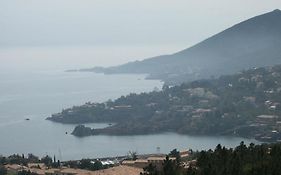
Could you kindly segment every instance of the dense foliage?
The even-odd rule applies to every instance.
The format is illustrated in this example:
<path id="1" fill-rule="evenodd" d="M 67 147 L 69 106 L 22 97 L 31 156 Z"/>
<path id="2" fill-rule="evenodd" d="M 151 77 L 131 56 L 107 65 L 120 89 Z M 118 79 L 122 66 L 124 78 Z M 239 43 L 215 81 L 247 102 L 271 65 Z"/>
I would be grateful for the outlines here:
<path id="1" fill-rule="evenodd" d="M 144 168 L 144 175 L 280 175 L 281 171 L 281 144 L 278 143 L 274 144 L 269 144 L 257 145 L 251 144 L 247 147 L 242 141 L 241 144 L 234 149 L 230 148 L 230 149 L 218 145 L 215 150 L 202 151 L 195 153 L 196 165 L 190 165 L 187 169 L 180 166 L 175 162 L 170 161 L 168 158 L 164 161 L 162 170 L 158 170 L 151 164 Z"/>
<path id="2" fill-rule="evenodd" d="M 29 171 L 23 170 L 21 171 L 20 171 L 16 174 L 19 175 L 37 175 L 39 174 Z"/>
<path id="3" fill-rule="evenodd" d="M 0 165 L 11 164 L 17 164 L 26 166 L 29 163 L 39 163 L 40 161 L 40 159 L 32 154 L 28 154 L 28 156 L 26 157 L 23 155 L 16 154 L 6 157 L 0 155 Z"/>
<path id="4" fill-rule="evenodd" d="M 104 103 L 91 103 L 89 102 L 84 105 L 63 110 L 61 113 L 55 114 L 48 119 L 53 121 L 67 123 L 106 122 L 117 123 L 104 129 L 97 129 L 91 130 L 92 134 L 118 134 L 116 135 L 144 134 L 170 131 L 187 134 L 233 135 L 247 137 L 254 137 L 260 140 L 269 141 L 275 141 L 280 139 L 281 121 L 281 66 L 273 66 L 275 67 L 258 68 L 254 68 L 235 75 L 223 76 L 217 79 L 203 80 L 193 82 L 172 87 L 164 86 L 162 91 L 154 91 L 149 93 L 131 94 L 127 96 L 123 96 L 113 101 L 110 100 Z"/>
<path id="5" fill-rule="evenodd" d="M 83 169 L 93 170 L 97 170 L 104 169 L 104 168 L 101 162 L 100 161 L 96 161 L 93 163 L 92 164 L 92 160 L 88 159 L 83 159 L 80 161 L 80 165 L 79 163 L 78 168 Z"/>
<path id="6" fill-rule="evenodd" d="M 199 153 L 197 163 L 197 167 L 190 168 L 188 174 L 199 175 L 206 175 L 204 174 L 213 175 L 267 175 L 279 175 L 281 171 L 281 144 L 261 145 L 257 145 L 251 144 L 247 146 L 242 142 L 239 146 L 234 149 L 228 149 L 219 145 L 217 146 L 215 150 L 203 151 Z"/>
<path id="7" fill-rule="evenodd" d="M 60 161 L 58 160 L 56 160 L 55 155 L 53 159 L 49 156 L 47 155 L 43 157 L 40 159 L 36 156 L 32 154 L 28 154 L 28 155 L 26 158 L 25 155 L 14 154 L 7 157 L 3 156 L 0 155 L 0 165 L 12 164 L 16 164 L 26 166 L 29 164 L 27 163 L 44 163 L 47 167 L 51 167 L 55 168 L 60 166 Z"/>
<path id="8" fill-rule="evenodd" d="M 178 161 L 174 161 L 170 159 L 169 155 L 167 155 L 166 158 L 163 163 L 162 168 L 162 169 L 157 168 L 156 166 L 150 163 L 148 166 L 143 168 L 143 172 L 140 173 L 140 175 L 180 175 L 185 174 L 186 171 L 180 166 L 180 162 Z"/>
<path id="9" fill-rule="evenodd" d="M 2 165 L 0 165 L 0 175 L 6 175 L 7 173 L 7 169 Z"/>

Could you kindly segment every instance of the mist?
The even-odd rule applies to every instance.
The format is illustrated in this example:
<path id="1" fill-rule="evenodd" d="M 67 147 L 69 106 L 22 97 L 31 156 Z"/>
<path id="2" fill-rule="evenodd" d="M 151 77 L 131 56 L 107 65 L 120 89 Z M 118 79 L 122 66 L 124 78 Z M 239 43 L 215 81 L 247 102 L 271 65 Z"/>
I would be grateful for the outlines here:
<path id="1" fill-rule="evenodd" d="M 0 49 L 1 69 L 61 69 L 76 68 L 98 66 L 110 66 L 125 63 L 129 61 L 140 60 L 150 57 L 165 54 L 173 53 L 186 48 L 239 22 L 256 15 L 270 11 L 277 8 L 281 8 L 281 2 L 277 0 L 262 1 L 250 0 L 245 1 L 239 0 L 234 1 L 214 0 L 201 1 L 189 0 L 162 1 L 158 0 L 150 1 L 146 0 L 142 1 L 136 1 L 122 0 L 118 1 L 90 0 L 50 0 L 46 1 L 30 0 L 8 0 L 0 2 Z"/>

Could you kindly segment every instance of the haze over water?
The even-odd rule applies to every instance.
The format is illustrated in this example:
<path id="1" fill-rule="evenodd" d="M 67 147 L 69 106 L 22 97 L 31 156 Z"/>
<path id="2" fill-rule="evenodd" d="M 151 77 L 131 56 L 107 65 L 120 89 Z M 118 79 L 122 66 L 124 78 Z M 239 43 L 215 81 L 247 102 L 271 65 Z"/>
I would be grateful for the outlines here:
<path id="1" fill-rule="evenodd" d="M 123 94 L 128 94 L 132 92 L 138 93 L 142 92 L 151 91 L 155 87 L 161 88 L 162 83 L 158 81 L 144 80 L 144 76 L 122 75 L 114 75 L 108 76 L 100 74 L 88 73 L 67 73 L 60 71 L 33 71 L 22 73 L 11 72 L 8 74 L 0 74 L 0 138 L 1 142 L 0 147 L 0 154 L 27 153 L 32 153 L 40 155 L 49 154 L 58 154 L 59 149 L 66 152 L 64 158 L 81 158 L 85 152 L 84 156 L 93 156 L 102 151 L 102 146 L 94 151 L 90 151 L 92 146 L 91 141 L 97 140 L 95 138 L 81 139 L 76 138 L 71 135 L 66 135 L 65 132 L 71 133 L 76 125 L 63 125 L 44 120 L 52 114 L 60 111 L 64 108 L 70 107 L 74 105 L 81 105 L 88 101 L 99 102 L 103 102 L 109 99 L 114 99 Z M 104 127 L 108 124 L 93 124 L 92 127 Z M 31 121 L 25 121 L 27 117 Z M 103 153 L 109 151 L 110 154 L 110 148 Z M 93 142 L 98 145 L 103 144 Z"/>
<path id="2" fill-rule="evenodd" d="M 99 157 L 125 155 L 129 150 L 141 153 L 155 153 L 158 146 L 161 152 L 166 153 L 175 148 L 182 149 L 190 148 L 195 149 L 205 149 L 214 148 L 218 143 L 233 147 L 243 140 L 247 143 L 256 141 L 247 139 L 228 137 L 203 137 L 187 136 L 170 133 L 140 136 L 96 136 L 81 138 L 77 138 L 69 134 L 76 125 L 65 125 L 46 121 L 45 118 L 68 107 L 83 104 L 88 101 L 101 102 L 134 92 L 136 93 L 152 91 L 156 87 L 161 89 L 162 83 L 155 80 L 144 80 L 144 75 L 106 75 L 90 73 L 67 73 L 63 70 L 81 68 L 88 68 L 96 66 L 113 66 L 128 62 L 165 54 L 171 54 L 191 46 L 232 25 L 259 14 L 281 7 L 281 0 L 273 0 L 258 2 L 254 0 L 241 0 L 233 1 L 217 0 L 213 1 L 179 0 L 163 2 L 159 0 L 151 1 L 145 0 L 141 1 L 121 0 L 117 2 L 93 0 L 78 1 L 74 0 L 48 0 L 44 1 L 30 0 L 11 0 L 0 2 L 0 136 L 0 154 L 31 153 L 41 156 L 46 154 L 55 155 L 61 160 L 78 159 L 88 157 Z M 106 124 L 88 124 L 95 128 L 108 126 Z M 31 121 L 25 121 L 28 117 Z"/>
<path id="3" fill-rule="evenodd" d="M 156 86 L 161 90 L 162 83 L 155 80 L 145 80 L 143 75 L 108 75 L 89 73 L 68 73 L 61 71 L 31 71 L 22 73 L 12 72 L 0 74 L 0 138 L 1 142 L 0 147 L 0 154 L 8 155 L 16 153 L 32 153 L 41 156 L 46 154 L 53 155 L 57 155 L 61 160 L 78 159 L 88 157 L 98 157 L 126 155 L 128 151 L 132 150 L 141 153 L 155 153 L 158 146 L 161 152 L 166 153 L 175 148 L 184 149 L 188 148 L 197 149 L 206 149 L 213 148 L 219 143 L 228 146 L 236 146 L 242 139 L 248 143 L 255 140 L 227 137 L 194 137 L 168 133 L 154 135 L 132 136 L 93 136 L 82 138 L 78 138 L 70 135 L 75 125 L 69 125 L 54 123 L 44 119 L 54 113 L 59 112 L 64 108 L 83 104 L 88 101 L 97 102 L 103 102 L 109 99 L 114 99 L 132 92 L 138 93 L 152 91 Z M 87 124 L 94 128 L 105 127 L 109 124 Z M 25 121 L 27 117 L 31 121 Z"/>

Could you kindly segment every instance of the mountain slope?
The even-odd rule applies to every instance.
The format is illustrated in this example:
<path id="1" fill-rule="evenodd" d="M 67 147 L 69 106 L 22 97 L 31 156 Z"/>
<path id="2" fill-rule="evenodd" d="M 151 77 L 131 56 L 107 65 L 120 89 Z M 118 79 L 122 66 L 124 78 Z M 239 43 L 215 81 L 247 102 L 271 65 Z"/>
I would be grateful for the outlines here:
<path id="1" fill-rule="evenodd" d="M 181 51 L 174 54 L 155 57 L 143 60 L 129 63 L 120 66 L 105 68 L 96 68 L 84 70 L 85 71 L 91 71 L 107 73 L 149 73 L 151 78 L 159 78 L 165 80 L 166 82 L 177 83 L 216 76 L 234 73 L 241 70 L 253 67 L 267 66 L 281 63 L 281 10 L 274 10 L 274 11 L 255 17 L 240 23 L 205 40 L 190 48 Z"/>

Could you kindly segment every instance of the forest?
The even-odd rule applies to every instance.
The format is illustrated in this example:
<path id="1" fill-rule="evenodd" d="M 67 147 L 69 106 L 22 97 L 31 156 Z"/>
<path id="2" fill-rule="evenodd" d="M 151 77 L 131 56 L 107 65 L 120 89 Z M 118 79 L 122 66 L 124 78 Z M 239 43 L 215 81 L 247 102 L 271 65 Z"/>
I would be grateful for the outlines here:
<path id="1" fill-rule="evenodd" d="M 195 152 L 193 157 L 196 161 L 196 165 L 191 165 L 186 169 L 182 168 L 179 162 L 171 162 L 168 158 L 164 161 L 162 170 L 158 171 L 151 165 L 144 168 L 144 173 L 140 173 L 143 175 L 280 175 L 281 169 L 281 143 L 270 144 L 254 145 L 253 143 L 247 146 L 241 141 L 240 145 L 235 148 L 229 148 L 223 147 L 219 144 L 214 150 L 203 151 L 199 152 Z"/>

